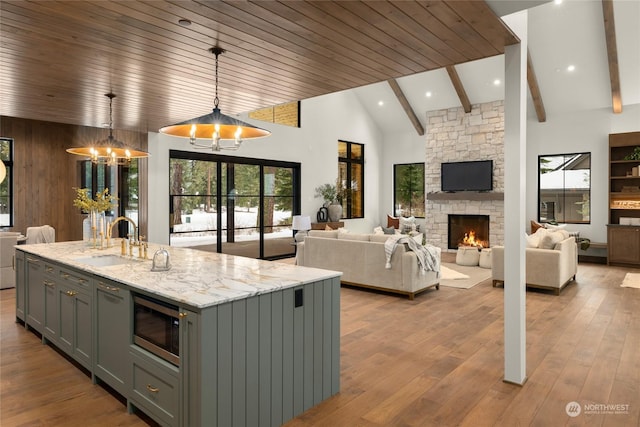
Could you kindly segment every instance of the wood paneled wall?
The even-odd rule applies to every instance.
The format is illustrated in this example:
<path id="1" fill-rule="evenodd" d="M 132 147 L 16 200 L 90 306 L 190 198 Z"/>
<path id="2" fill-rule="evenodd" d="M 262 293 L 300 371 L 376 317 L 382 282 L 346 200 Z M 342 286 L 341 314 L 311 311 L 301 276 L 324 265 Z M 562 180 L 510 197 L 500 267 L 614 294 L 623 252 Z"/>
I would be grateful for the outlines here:
<path id="1" fill-rule="evenodd" d="M 80 170 L 79 161 L 81 157 L 67 153 L 66 148 L 77 146 L 108 137 L 108 129 L 89 127 L 0 116 L 0 136 L 14 139 L 14 227 L 10 230 L 24 233 L 27 227 L 48 224 L 56 229 L 56 241 L 82 240 L 82 213 L 72 205 L 75 194 L 73 188 L 80 185 Z M 147 132 L 114 130 L 114 137 L 134 147 L 147 150 Z M 140 173 L 140 216 L 141 234 L 146 235 L 147 211 L 147 173 Z M 141 172 L 147 170 L 147 161 L 143 159 L 140 166 Z"/>

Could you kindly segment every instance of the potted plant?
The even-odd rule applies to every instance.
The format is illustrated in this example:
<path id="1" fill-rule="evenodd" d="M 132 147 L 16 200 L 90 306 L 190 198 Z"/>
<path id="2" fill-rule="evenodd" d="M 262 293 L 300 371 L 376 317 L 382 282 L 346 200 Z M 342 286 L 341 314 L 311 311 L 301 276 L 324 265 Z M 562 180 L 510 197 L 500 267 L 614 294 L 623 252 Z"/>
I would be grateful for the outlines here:
<path id="1" fill-rule="evenodd" d="M 329 220 L 333 222 L 339 221 L 341 218 L 343 209 L 342 204 L 348 194 L 349 190 L 342 185 L 342 181 L 338 178 L 335 185 L 327 183 L 315 188 L 315 198 L 321 197 L 326 202 L 322 205 L 328 209 Z"/>

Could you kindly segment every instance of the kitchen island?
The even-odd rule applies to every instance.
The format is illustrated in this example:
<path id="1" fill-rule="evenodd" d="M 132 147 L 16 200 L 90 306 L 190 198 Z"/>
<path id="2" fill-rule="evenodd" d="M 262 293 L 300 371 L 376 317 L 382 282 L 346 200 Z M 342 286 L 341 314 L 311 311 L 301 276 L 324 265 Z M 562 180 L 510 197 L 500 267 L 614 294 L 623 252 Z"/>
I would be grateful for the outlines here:
<path id="1" fill-rule="evenodd" d="M 124 397 L 130 410 L 141 410 L 164 426 L 278 426 L 339 391 L 339 359 L 340 273 L 336 272 L 182 248 L 166 248 L 170 254 L 171 270 L 151 272 L 151 260 L 141 259 L 135 247 L 133 256 L 121 255 L 121 248 L 94 249 L 84 241 L 16 246 L 16 316 L 25 326 L 41 334 L 43 342 L 56 346 L 88 370 L 96 383 L 105 383 Z M 134 343 L 134 299 L 149 298 L 176 308 L 179 320 L 179 362 L 173 363 Z M 150 245 L 148 252 L 151 258 L 159 245 Z"/>

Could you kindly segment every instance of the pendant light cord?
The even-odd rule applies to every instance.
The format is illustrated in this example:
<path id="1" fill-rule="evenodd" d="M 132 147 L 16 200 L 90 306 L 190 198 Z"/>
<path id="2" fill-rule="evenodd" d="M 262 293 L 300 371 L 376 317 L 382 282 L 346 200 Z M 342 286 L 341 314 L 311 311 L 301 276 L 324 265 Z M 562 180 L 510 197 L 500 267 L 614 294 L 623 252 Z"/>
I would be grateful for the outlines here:
<path id="1" fill-rule="evenodd" d="M 112 105 L 113 99 L 117 96 L 111 92 L 104 95 L 110 99 L 109 104 L 109 139 L 113 139 L 113 126 L 112 109 Z"/>
<path id="2" fill-rule="evenodd" d="M 216 45 L 215 47 L 209 49 L 209 51 L 213 53 L 215 56 L 215 91 L 214 106 L 217 110 L 218 108 L 219 103 L 218 90 L 218 56 L 226 51 L 222 48 Z"/>

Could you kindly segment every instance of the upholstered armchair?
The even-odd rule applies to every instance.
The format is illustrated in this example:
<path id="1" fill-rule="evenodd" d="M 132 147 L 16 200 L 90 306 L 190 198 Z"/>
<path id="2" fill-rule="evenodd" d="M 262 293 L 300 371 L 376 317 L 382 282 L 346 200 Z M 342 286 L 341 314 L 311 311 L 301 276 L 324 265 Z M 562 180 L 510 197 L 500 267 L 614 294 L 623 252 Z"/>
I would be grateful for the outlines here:
<path id="1" fill-rule="evenodd" d="M 20 233 L 12 232 L 0 232 L 0 289 L 15 287 L 15 280 L 14 261 L 15 249 L 14 247 L 17 243 L 17 239 Z"/>

